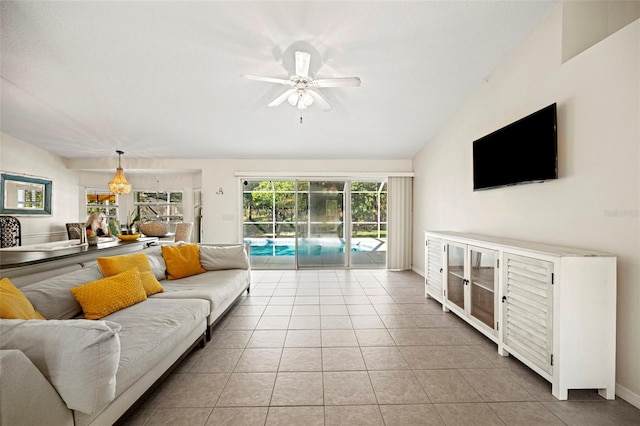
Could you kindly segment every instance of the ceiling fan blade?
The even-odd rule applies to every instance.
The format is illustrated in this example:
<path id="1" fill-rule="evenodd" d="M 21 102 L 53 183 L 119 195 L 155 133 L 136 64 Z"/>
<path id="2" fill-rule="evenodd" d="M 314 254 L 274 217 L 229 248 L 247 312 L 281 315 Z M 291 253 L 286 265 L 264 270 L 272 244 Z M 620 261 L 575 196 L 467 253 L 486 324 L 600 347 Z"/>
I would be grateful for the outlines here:
<path id="1" fill-rule="evenodd" d="M 317 105 L 322 109 L 325 111 L 328 111 L 332 109 L 332 107 L 324 97 L 314 90 L 309 89 L 308 92 L 312 97 Z"/>
<path id="2" fill-rule="evenodd" d="M 287 79 L 274 78 L 261 76 L 251 75 L 242 75 L 243 77 L 248 79 L 251 80 L 275 83 L 287 85 L 291 85 L 292 84 L 291 80 Z"/>
<path id="3" fill-rule="evenodd" d="M 295 93 L 296 91 L 297 90 L 292 88 L 286 91 L 271 102 L 268 106 L 270 107 L 274 107 L 279 105 L 291 95 Z"/>
<path id="4" fill-rule="evenodd" d="M 307 77 L 308 75 L 310 63 L 310 54 L 306 52 L 300 51 L 295 51 L 295 57 L 296 75 L 300 77 Z"/>
<path id="5" fill-rule="evenodd" d="M 336 78 L 322 79 L 314 80 L 314 85 L 317 87 L 355 87 L 360 86 L 361 82 L 360 77 L 346 77 L 342 78 Z"/>

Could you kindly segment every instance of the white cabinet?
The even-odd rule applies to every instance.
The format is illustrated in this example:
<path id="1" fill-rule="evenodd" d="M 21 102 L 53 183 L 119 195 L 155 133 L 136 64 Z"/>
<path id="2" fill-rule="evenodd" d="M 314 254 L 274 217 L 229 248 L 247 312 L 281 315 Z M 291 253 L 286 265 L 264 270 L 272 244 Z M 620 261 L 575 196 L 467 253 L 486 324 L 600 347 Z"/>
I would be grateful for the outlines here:
<path id="1" fill-rule="evenodd" d="M 615 385 L 616 285 L 616 258 L 612 254 L 477 235 L 443 231 L 424 233 L 428 249 L 425 258 L 426 294 L 441 302 L 445 310 L 449 309 L 497 343 L 499 353 L 504 356 L 511 354 L 552 383 L 552 394 L 559 399 L 565 400 L 569 389 L 598 389 L 603 397 L 613 400 Z M 438 246 L 442 249 L 439 260 L 435 250 L 429 250 L 429 245 Z"/>
<path id="2" fill-rule="evenodd" d="M 498 324 L 497 317 L 498 309 L 497 286 L 498 282 L 497 265 L 497 251 L 475 246 L 444 240 L 445 257 L 444 278 L 443 282 L 445 306 L 470 322 L 491 339 L 496 341 Z"/>
<path id="3" fill-rule="evenodd" d="M 443 272 L 443 254 L 444 250 L 441 238 L 431 237 L 427 237 L 425 240 L 425 297 L 432 297 L 441 303 L 443 303 L 443 289 L 442 284 L 443 280 L 442 276 Z"/>

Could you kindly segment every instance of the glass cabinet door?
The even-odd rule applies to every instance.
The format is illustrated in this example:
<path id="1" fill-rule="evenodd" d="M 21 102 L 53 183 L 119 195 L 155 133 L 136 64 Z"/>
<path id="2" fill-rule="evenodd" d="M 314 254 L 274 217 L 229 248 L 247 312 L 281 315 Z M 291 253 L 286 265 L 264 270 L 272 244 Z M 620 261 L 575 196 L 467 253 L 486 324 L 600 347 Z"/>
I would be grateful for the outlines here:
<path id="1" fill-rule="evenodd" d="M 465 255 L 465 248 L 451 244 L 447 244 L 447 281 L 446 298 L 453 303 L 462 309 L 465 309 L 465 279 L 464 275 Z"/>
<path id="2" fill-rule="evenodd" d="M 491 328 L 494 328 L 495 308 L 495 294 L 497 281 L 496 276 L 496 265 L 497 253 L 493 251 L 470 247 L 470 314 Z"/>

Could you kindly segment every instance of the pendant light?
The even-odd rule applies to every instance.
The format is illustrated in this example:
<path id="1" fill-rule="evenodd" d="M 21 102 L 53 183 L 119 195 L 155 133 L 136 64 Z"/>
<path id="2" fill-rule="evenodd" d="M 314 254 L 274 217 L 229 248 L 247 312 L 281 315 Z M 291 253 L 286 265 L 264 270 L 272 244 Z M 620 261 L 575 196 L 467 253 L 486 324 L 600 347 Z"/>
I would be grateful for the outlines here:
<path id="1" fill-rule="evenodd" d="M 131 184 L 128 183 L 124 175 L 123 170 L 121 166 L 121 155 L 125 153 L 120 150 L 115 151 L 119 156 L 118 163 L 118 167 L 115 175 L 112 181 L 108 185 L 110 191 L 115 194 L 128 194 L 131 190 Z"/>

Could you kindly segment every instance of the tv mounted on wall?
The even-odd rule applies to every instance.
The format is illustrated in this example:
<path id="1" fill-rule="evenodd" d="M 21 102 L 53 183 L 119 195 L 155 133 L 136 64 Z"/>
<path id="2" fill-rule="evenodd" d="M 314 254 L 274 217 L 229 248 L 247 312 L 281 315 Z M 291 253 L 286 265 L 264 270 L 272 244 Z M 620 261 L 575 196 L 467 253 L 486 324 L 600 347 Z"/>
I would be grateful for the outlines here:
<path id="1" fill-rule="evenodd" d="M 540 182 L 558 178 L 557 167 L 557 109 L 554 103 L 473 142 L 473 187 L 475 191 L 526 183 Z"/>

